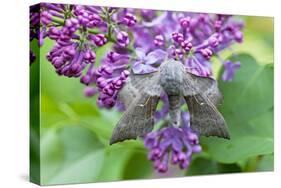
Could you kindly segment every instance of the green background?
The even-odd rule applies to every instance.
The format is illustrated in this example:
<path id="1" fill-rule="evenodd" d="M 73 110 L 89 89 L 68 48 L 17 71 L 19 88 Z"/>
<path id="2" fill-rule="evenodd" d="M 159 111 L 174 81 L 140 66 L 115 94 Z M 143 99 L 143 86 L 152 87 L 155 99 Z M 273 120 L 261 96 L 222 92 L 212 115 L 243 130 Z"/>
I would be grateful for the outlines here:
<path id="1" fill-rule="evenodd" d="M 273 154 L 274 150 L 273 127 L 273 24 L 273 18 L 253 17 L 241 17 L 245 20 L 244 39 L 243 44 L 236 44 L 231 48 L 236 55 L 229 57 L 232 52 L 226 49 L 221 56 L 241 61 L 241 67 L 236 73 L 234 81 L 230 82 L 219 81 L 219 86 L 224 96 L 224 102 L 220 109 L 228 124 L 231 136 L 230 141 L 213 137 L 201 137 L 200 142 L 204 151 L 194 156 L 189 169 L 183 170 L 171 166 L 169 171 L 165 174 L 160 174 L 154 171 L 152 162 L 147 159 L 147 151 L 144 147 L 142 141 L 128 141 L 110 146 L 108 143 L 113 129 L 122 114 L 113 109 L 111 110 L 99 109 L 96 105 L 96 97 L 86 98 L 83 94 L 84 86 L 80 84 L 79 79 L 72 79 L 58 76 L 52 65 L 44 58 L 53 46 L 53 42 L 47 39 L 43 47 L 36 53 L 40 58 L 40 65 L 37 56 L 37 61 L 31 65 L 30 100 L 31 119 L 30 136 L 31 180 L 45 185 L 54 184 L 79 183 L 133 179 L 169 177 L 238 172 L 269 171 L 273 170 Z M 215 75 L 218 79 L 221 74 L 221 64 L 213 57 Z M 97 52 L 98 62 L 106 50 L 106 45 Z M 30 46 L 36 46 L 34 42 Z M 39 88 L 39 78 L 41 86 Z"/>

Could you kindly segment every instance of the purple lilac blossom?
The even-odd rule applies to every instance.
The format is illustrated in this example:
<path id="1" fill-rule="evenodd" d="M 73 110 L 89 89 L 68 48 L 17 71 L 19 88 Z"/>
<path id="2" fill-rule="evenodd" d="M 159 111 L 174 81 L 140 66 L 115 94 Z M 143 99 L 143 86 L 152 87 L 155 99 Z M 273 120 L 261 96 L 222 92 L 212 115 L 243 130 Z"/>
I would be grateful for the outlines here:
<path id="1" fill-rule="evenodd" d="M 117 31 L 116 33 L 116 37 L 118 45 L 120 45 L 122 47 L 126 47 L 129 43 L 129 37 L 127 32 L 123 31 Z"/>
<path id="2" fill-rule="evenodd" d="M 30 14 L 29 33 L 29 37 L 30 43 L 34 40 L 36 39 L 37 40 L 39 39 L 40 31 L 40 15 L 39 11 L 40 7 L 38 5 L 34 5 L 30 7 Z M 34 61 L 35 63 L 36 56 L 34 52 L 30 48 L 30 66 Z"/>
<path id="3" fill-rule="evenodd" d="M 126 71 L 128 61 L 126 60 L 108 61 L 108 60 L 103 62 L 101 66 L 93 73 L 96 79 L 96 84 L 100 93 L 98 99 L 98 105 L 101 107 L 112 108 L 116 103 L 118 91 L 120 90 L 125 83 L 130 73 L 127 69 Z"/>
<path id="4" fill-rule="evenodd" d="M 162 62 L 168 58 L 173 58 L 183 63 L 187 71 L 193 74 L 204 77 L 212 77 L 212 58 L 219 57 L 219 53 L 232 45 L 243 41 L 242 22 L 229 15 L 204 14 L 164 11 L 128 9 L 124 8 L 102 8 L 93 6 L 71 5 L 40 3 L 41 14 L 38 10 L 30 14 L 30 26 L 41 25 L 41 27 L 30 27 L 30 40 L 37 39 L 39 44 L 43 45 L 46 37 L 54 41 L 54 46 L 46 56 L 59 75 L 79 78 L 81 83 L 87 86 L 84 91 L 85 96 L 91 97 L 97 95 L 97 104 L 102 108 L 110 108 L 115 107 L 120 110 L 124 110 L 124 106 L 117 99 L 118 93 L 126 81 L 130 73 L 139 74 L 146 74 L 157 71 Z M 188 167 L 191 161 L 192 154 L 201 151 L 198 135 L 192 131 L 189 125 L 189 113 L 182 111 L 182 125 L 178 128 L 166 123 L 168 118 L 169 106 L 167 96 L 163 93 L 161 100 L 163 104 L 161 109 L 156 111 L 154 116 L 157 123 L 161 123 L 165 126 L 153 132 L 144 137 L 145 146 L 149 151 L 149 159 L 154 162 L 155 169 L 162 173 L 167 171 L 169 162 L 183 169 Z M 221 80 L 232 81 L 236 70 L 240 67 L 240 63 L 233 63 L 226 59 L 219 59 L 223 64 L 224 71 Z M 103 51 L 105 44 L 107 49 L 101 60 L 96 55 Z M 34 57 L 30 52 L 31 61 Z"/>
<path id="5" fill-rule="evenodd" d="M 180 168 L 183 169 L 187 168 L 189 166 L 191 159 L 193 153 L 197 153 L 201 152 L 201 147 L 199 144 L 199 139 L 197 134 L 193 132 L 189 126 L 189 113 L 182 113 L 182 122 L 183 122 L 181 127 L 172 127 L 174 126 L 163 128 L 159 131 L 148 133 L 144 140 L 144 144 L 147 149 L 149 149 L 148 158 L 154 162 L 154 166 L 157 171 L 162 173 L 167 171 L 169 163 L 175 165 L 179 165 Z"/>
<path id="6" fill-rule="evenodd" d="M 208 77 L 212 77 L 211 58 L 222 50 L 226 48 L 234 42 L 242 42 L 243 38 L 243 35 L 241 31 L 243 24 L 235 20 L 230 16 L 202 14 L 196 14 L 164 12 L 161 16 L 156 16 L 148 22 L 144 21 L 142 27 L 136 28 L 135 37 L 137 39 L 136 44 L 137 46 L 141 44 L 140 40 L 146 40 L 146 46 L 156 46 L 167 51 L 169 53 L 169 57 L 180 60 L 185 64 L 188 71 L 199 76 Z M 142 35 L 145 31 L 146 35 Z M 164 38 L 166 39 L 164 43 Z"/>
<path id="7" fill-rule="evenodd" d="M 92 28 L 96 27 L 101 25 L 102 21 L 102 20 L 98 12 L 94 11 L 90 9 L 87 9 L 87 6 L 80 6 L 78 5 L 74 7 L 74 13 L 77 17 L 77 20 L 78 18 L 80 24 L 85 27 Z"/>
<path id="8" fill-rule="evenodd" d="M 123 19 L 123 22 L 121 23 L 123 23 L 129 27 L 134 26 L 136 24 L 137 20 L 136 16 L 131 13 L 126 13 L 126 14 Z"/>
<path id="9" fill-rule="evenodd" d="M 123 85 L 129 73 L 127 67 L 129 56 L 122 55 L 117 53 L 111 53 L 107 59 L 103 59 L 101 67 L 95 67 L 96 57 L 96 51 L 101 47 L 109 43 L 116 43 L 121 48 L 125 48 L 130 44 L 130 39 L 125 27 L 132 27 L 137 23 L 137 19 L 134 14 L 127 12 L 122 19 L 122 26 L 118 27 L 119 22 L 113 13 L 118 9 L 112 8 L 102 8 L 91 6 L 54 4 L 46 3 L 42 3 L 40 7 L 41 9 L 41 20 L 42 27 L 39 38 L 39 43 L 43 44 L 44 38 L 47 37 L 56 42 L 53 48 L 48 54 L 47 58 L 52 64 L 59 75 L 70 77 L 79 77 L 81 82 L 88 86 L 84 93 L 87 96 L 99 95 L 97 103 L 101 107 L 111 108 L 117 103 L 117 93 Z"/>
<path id="10" fill-rule="evenodd" d="M 92 85 L 94 82 L 97 87 L 93 88 L 96 92 L 91 92 L 90 87 L 89 87 L 84 91 L 86 96 L 92 96 L 98 93 L 98 99 L 97 103 L 100 107 L 111 108 L 117 103 L 117 96 L 118 92 L 122 87 L 125 84 L 126 80 L 130 73 L 127 69 L 129 62 L 129 56 L 124 54 L 120 54 L 116 52 L 111 51 L 107 53 L 107 57 L 103 59 L 100 66 L 96 68 L 91 67 L 83 77 L 82 75 L 81 82 L 87 85 Z"/>
<path id="11" fill-rule="evenodd" d="M 222 75 L 222 80 L 225 81 L 232 81 L 234 77 L 235 71 L 237 71 L 240 67 L 240 62 L 232 63 L 234 62 L 228 61 L 224 63 L 224 71 Z"/>
<path id="12" fill-rule="evenodd" d="M 157 49 L 147 54 L 146 53 L 142 48 L 136 48 L 135 52 L 137 57 L 136 56 L 136 60 L 132 67 L 133 72 L 136 74 L 145 74 L 157 71 L 159 69 L 155 68 L 157 67 L 163 62 L 167 55 L 168 54 L 164 51 L 160 49 Z"/>

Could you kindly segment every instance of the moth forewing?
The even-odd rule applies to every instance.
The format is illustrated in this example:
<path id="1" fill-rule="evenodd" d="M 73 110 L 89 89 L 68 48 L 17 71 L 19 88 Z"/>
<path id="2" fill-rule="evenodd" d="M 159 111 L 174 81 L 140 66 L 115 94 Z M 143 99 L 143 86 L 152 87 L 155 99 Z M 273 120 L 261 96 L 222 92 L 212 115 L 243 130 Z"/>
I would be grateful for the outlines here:
<path id="1" fill-rule="evenodd" d="M 159 77 L 157 73 L 154 73 L 146 75 L 138 75 L 136 78 L 133 74 L 128 83 L 131 86 L 124 86 L 128 88 L 122 92 L 120 97 L 126 102 L 127 92 L 131 91 L 130 97 L 127 98 L 131 101 L 127 105 L 128 107 L 117 124 L 113 131 L 112 138 L 111 136 L 110 144 L 112 144 L 129 139 L 135 139 L 139 136 L 142 136 L 149 132 L 153 129 L 154 121 L 154 115 L 162 90 L 158 83 L 158 79 Z"/>

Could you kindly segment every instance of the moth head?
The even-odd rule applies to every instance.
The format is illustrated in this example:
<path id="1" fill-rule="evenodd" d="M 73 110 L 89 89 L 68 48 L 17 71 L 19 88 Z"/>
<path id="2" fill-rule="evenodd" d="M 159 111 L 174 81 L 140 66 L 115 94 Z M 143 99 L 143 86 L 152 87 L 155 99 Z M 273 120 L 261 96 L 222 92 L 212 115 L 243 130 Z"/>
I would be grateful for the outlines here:
<path id="1" fill-rule="evenodd" d="M 167 69 L 179 69 L 184 70 L 184 66 L 180 61 L 173 59 L 168 59 L 164 61 L 162 65 L 163 65 L 162 68 Z"/>
<path id="2" fill-rule="evenodd" d="M 166 62 L 172 64 L 180 63 L 180 62 L 174 59 L 167 59 Z"/>

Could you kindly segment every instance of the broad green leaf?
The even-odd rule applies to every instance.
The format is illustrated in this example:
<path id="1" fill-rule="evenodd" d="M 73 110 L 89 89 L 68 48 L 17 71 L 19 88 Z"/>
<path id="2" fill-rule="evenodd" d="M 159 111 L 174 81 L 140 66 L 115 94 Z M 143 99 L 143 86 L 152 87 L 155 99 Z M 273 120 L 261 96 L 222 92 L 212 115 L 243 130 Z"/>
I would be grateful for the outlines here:
<path id="1" fill-rule="evenodd" d="M 84 128 L 80 126 L 74 126 L 65 127 L 61 129 L 57 130 L 61 141 L 63 142 L 64 146 L 64 153 L 65 157 L 64 159 L 71 162 L 75 160 L 79 159 L 87 154 L 97 150 L 102 149 L 102 144 L 97 140 L 96 136 L 93 132 L 86 128 Z"/>
<path id="2" fill-rule="evenodd" d="M 240 165 L 234 164 L 230 164 L 218 163 L 218 173 L 240 173 L 242 171 L 240 167 L 238 166 Z"/>
<path id="3" fill-rule="evenodd" d="M 272 154 L 268 154 L 270 155 L 260 155 L 252 157 L 246 160 L 244 160 L 239 162 L 239 166 L 241 167 L 244 172 L 248 172 L 265 171 L 273 171 L 274 167 L 274 155 Z"/>
<path id="4" fill-rule="evenodd" d="M 262 137 L 269 138 L 273 139 L 274 134 L 274 130 L 273 123 L 274 125 L 273 118 L 273 109 L 271 109 L 257 117 L 253 118 L 249 121 L 249 130 L 254 133 L 254 135 Z"/>
<path id="5" fill-rule="evenodd" d="M 236 121 L 242 121 L 249 120 L 263 113 L 273 108 L 273 69 L 272 65 L 258 65 L 253 57 L 245 54 L 242 54 L 233 59 L 239 59 L 241 62 L 241 68 L 236 72 L 235 79 L 231 82 L 227 82 L 219 81 L 219 86 L 224 96 L 224 101 L 222 106 L 220 109 L 224 116 L 230 116 L 231 120 L 235 118 Z M 238 122 L 236 126 L 244 126 Z"/>
<path id="6" fill-rule="evenodd" d="M 30 82 L 29 80 L 30 86 L 29 86 L 30 88 L 30 96 L 31 100 L 34 96 L 38 96 L 39 95 L 39 91 L 40 75 L 40 65 L 38 61 L 34 62 L 34 63 L 30 65 L 30 71 L 29 69 L 30 73 L 29 72 L 30 76 Z"/>
<path id="7" fill-rule="evenodd" d="M 134 151 L 129 148 L 122 147 L 116 146 L 109 146 L 105 151 L 104 160 L 104 164 L 101 172 L 99 176 L 98 181 L 113 181 L 122 180 L 123 174 L 127 163 L 130 158 L 130 157 L 133 152 Z"/>
<path id="8" fill-rule="evenodd" d="M 267 155 L 259 157 L 259 159 L 256 169 L 256 171 L 273 171 L 274 169 L 274 156 L 272 155 Z"/>
<path id="9" fill-rule="evenodd" d="M 194 159 L 191 164 L 187 170 L 187 175 L 204 175 L 222 173 L 228 173 L 241 172 L 241 169 L 235 164 L 222 164 L 214 161 L 207 158 L 197 157 L 199 158 Z"/>
<path id="10" fill-rule="evenodd" d="M 152 174 L 153 170 L 153 164 L 152 162 L 148 160 L 147 155 L 146 153 L 136 151 L 130 158 L 126 165 L 125 170 L 123 175 L 123 179 L 142 179 L 147 178 Z"/>
<path id="11" fill-rule="evenodd" d="M 54 131 L 50 131 L 42 138 L 43 142 L 41 147 L 42 165 L 41 171 L 42 177 L 42 184 L 57 184 L 74 183 L 91 182 L 95 181 L 98 177 L 103 165 L 104 157 L 104 150 L 101 143 L 98 140 L 93 132 L 86 128 L 79 126 L 67 126 L 58 129 L 54 129 Z"/>
<path id="12" fill-rule="evenodd" d="M 73 162 L 71 165 L 69 162 L 68 166 L 66 166 L 60 171 L 56 173 L 55 172 L 55 176 L 51 179 L 47 181 L 48 185 L 61 184 L 83 183 L 86 183 L 95 182 L 102 168 L 103 160 L 104 155 L 103 150 L 98 150 L 93 152 L 89 153 L 78 160 Z"/>
<path id="13" fill-rule="evenodd" d="M 44 133 L 44 129 L 50 128 L 61 122 L 68 120 L 70 120 L 68 116 L 59 108 L 59 104 L 57 103 L 48 96 L 46 95 L 41 95 L 41 106 L 40 104 L 41 114 L 40 118 L 41 120 L 41 132 Z"/>
<path id="14" fill-rule="evenodd" d="M 241 62 L 241 68 L 236 72 L 235 79 L 231 82 L 227 82 L 219 81 L 219 85 L 224 97 L 224 102 L 219 110 L 224 116 L 230 130 L 231 140 L 226 140 L 214 137 L 206 138 L 202 138 L 201 142 L 206 150 L 212 158 L 219 162 L 226 163 L 233 163 L 241 161 L 254 156 L 273 153 L 273 65 L 263 65 L 257 64 L 254 58 L 246 54 L 240 54 L 234 58 L 237 59 Z"/>
<path id="15" fill-rule="evenodd" d="M 40 157 L 41 171 L 41 182 L 42 184 L 46 184 L 51 177 L 53 177 L 60 168 L 63 163 L 64 157 L 63 144 L 60 140 L 55 130 L 49 130 L 45 135 L 40 138 L 41 140 L 40 149 L 40 153 L 41 159 Z"/>
<path id="16" fill-rule="evenodd" d="M 243 137 L 239 137 L 233 138 L 229 141 L 221 139 L 215 138 L 204 138 L 204 143 L 208 142 L 207 145 L 208 145 L 207 150 L 210 154 L 212 158 L 219 162 L 226 163 L 232 163 L 237 162 L 240 160 L 248 158 L 254 156 L 272 153 L 274 148 L 273 147 L 273 139 L 267 138 L 263 138 L 252 136 L 241 136 Z"/>
<path id="17" fill-rule="evenodd" d="M 197 158 L 193 160 L 192 161 L 190 165 L 187 170 L 187 175 L 197 175 L 210 174 L 214 174 L 218 173 L 218 166 L 216 162 L 215 161 L 204 158 Z"/>
<path id="18" fill-rule="evenodd" d="M 34 128 L 35 126 L 38 127 L 40 126 L 36 125 L 32 125 L 31 123 L 30 128 L 30 143 L 29 147 L 30 149 L 29 153 L 30 159 L 30 178 L 31 182 L 35 182 L 39 183 L 40 181 L 40 140 L 39 131 Z"/>

